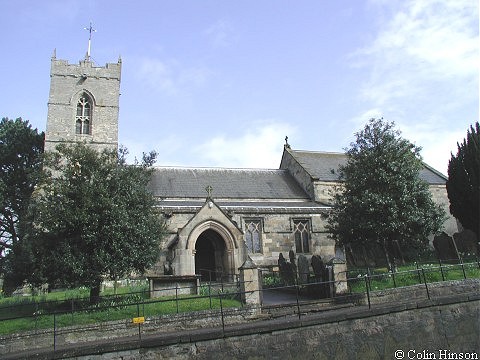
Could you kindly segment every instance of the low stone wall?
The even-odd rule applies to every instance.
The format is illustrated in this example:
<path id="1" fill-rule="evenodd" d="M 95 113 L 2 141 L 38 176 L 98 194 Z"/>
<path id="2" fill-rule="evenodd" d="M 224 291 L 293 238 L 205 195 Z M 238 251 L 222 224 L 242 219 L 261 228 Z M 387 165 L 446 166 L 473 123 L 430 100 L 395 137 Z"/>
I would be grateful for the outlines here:
<path id="1" fill-rule="evenodd" d="M 329 323 L 299 327 L 283 330 L 273 330 L 260 333 L 176 344 L 165 346 L 156 345 L 152 342 L 151 347 L 92 356 L 79 356 L 75 359 L 174 359 L 192 359 L 205 360 L 214 358 L 218 360 L 255 359 L 363 359 L 367 360 L 384 359 L 478 359 L 480 355 L 479 324 L 479 312 L 480 300 L 467 303 L 418 308 L 372 316 L 361 316 L 351 319 L 341 319 Z"/>
<path id="2" fill-rule="evenodd" d="M 53 353 L 54 336 L 53 331 L 33 332 L 0 337 L 0 358 L 25 358 L 21 351 L 38 349 L 43 357 L 34 352 L 36 358 L 46 358 L 59 357 L 59 349 L 67 349 L 77 358 L 81 358 L 75 347 L 84 348 L 87 354 L 105 353 L 101 359 L 117 359 L 126 356 L 132 359 L 155 358 L 207 359 L 213 357 L 232 360 L 255 355 L 257 359 L 333 358 L 393 358 L 394 347 L 404 351 L 438 350 L 465 351 L 480 349 L 479 321 L 480 317 L 480 279 L 429 284 L 431 300 L 427 300 L 425 285 L 393 289 L 371 294 L 372 309 L 362 306 L 346 306 L 328 310 L 324 305 L 302 304 L 300 320 L 295 305 L 288 311 L 275 313 L 276 309 L 269 309 L 267 313 L 260 314 L 254 309 L 223 309 L 223 316 L 220 310 L 150 317 L 141 326 L 141 339 L 139 339 L 139 326 L 127 321 L 115 321 L 92 326 L 63 328 L 54 335 L 57 352 Z M 354 357 L 352 351 L 363 355 Z M 112 344 L 116 344 L 117 351 L 113 351 Z M 98 358 L 93 355 L 84 358 L 93 359 Z M 141 343 L 141 349 L 134 350 Z"/>
<path id="3" fill-rule="evenodd" d="M 132 319 L 112 321 L 96 324 L 77 326 L 63 327 L 54 332 L 53 329 L 33 331 L 10 335 L 0 336 L 0 354 L 5 354 L 37 349 L 58 347 L 75 344 L 83 344 L 93 341 L 112 340 L 129 337 L 138 336 L 138 325 L 132 323 Z M 142 337 L 151 334 L 174 333 L 180 331 L 222 326 L 222 315 L 220 310 L 209 310 L 196 312 L 147 317 L 141 327 Z M 223 310 L 224 321 L 229 324 L 243 323 L 249 320 L 256 311 L 252 308 L 237 309 L 233 308 L 228 308 Z"/>
<path id="4" fill-rule="evenodd" d="M 439 297 L 455 295 L 455 294 L 476 293 L 480 293 L 480 279 L 468 279 L 464 280 L 446 281 L 443 282 L 427 283 L 428 293 L 425 284 L 421 284 L 378 291 L 372 291 L 370 294 L 370 300 L 371 304 L 390 303 L 392 302 L 397 303 L 406 302 L 416 300 L 426 299 L 429 297 L 434 299 Z M 367 302 L 366 294 L 362 299 L 362 304 L 366 304 Z"/>

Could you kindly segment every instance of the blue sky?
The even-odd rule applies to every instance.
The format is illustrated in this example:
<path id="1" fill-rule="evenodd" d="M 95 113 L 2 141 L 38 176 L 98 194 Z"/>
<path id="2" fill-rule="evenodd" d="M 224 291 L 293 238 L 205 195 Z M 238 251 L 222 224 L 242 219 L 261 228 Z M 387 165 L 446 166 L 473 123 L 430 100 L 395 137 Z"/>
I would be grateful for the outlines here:
<path id="1" fill-rule="evenodd" d="M 456 143 L 464 138 L 470 125 L 479 120 L 479 17 L 478 2 L 474 0 L 317 0 L 313 1 L 257 0 L 171 0 L 167 1 L 85 0 L 0 0 L 3 33 L 2 40 L 0 103 L 0 116 L 12 118 L 22 117 L 41 130 L 45 129 L 49 84 L 50 61 L 54 48 L 58 58 L 74 64 L 85 57 L 89 33 L 83 29 L 93 21 L 92 58 L 99 67 L 122 58 L 122 73 L 119 130 L 119 142 L 129 148 L 132 157 L 153 149 L 159 151 L 158 165 L 278 168 L 280 161 L 285 135 L 294 149 L 322 151 L 343 151 L 371 117 L 382 117 L 396 123 L 403 136 L 422 147 L 423 160 L 445 174 L 451 151 L 456 152 Z"/>

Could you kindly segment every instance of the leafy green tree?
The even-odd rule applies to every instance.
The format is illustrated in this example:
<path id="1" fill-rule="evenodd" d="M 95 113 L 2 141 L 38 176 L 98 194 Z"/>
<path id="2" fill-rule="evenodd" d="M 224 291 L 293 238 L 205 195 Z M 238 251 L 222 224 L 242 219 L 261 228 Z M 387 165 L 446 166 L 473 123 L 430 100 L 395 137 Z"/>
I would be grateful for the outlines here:
<path id="1" fill-rule="evenodd" d="M 445 216 L 445 211 L 433 202 L 428 184 L 419 178 L 419 173 L 423 166 L 420 154 L 421 149 L 401 137 L 399 131 L 394 128 L 394 123 L 387 122 L 382 119 L 371 119 L 362 131 L 356 133 L 356 141 L 352 143 L 347 151 L 347 160 L 345 165 L 340 167 L 342 185 L 334 198 L 334 210 L 329 219 L 328 228 L 340 245 L 360 245 L 366 248 L 382 247 L 388 264 L 393 271 L 394 248 L 394 242 L 398 242 L 400 247 L 421 249 L 427 247 L 429 234 L 436 233 L 441 229 Z"/>
<path id="2" fill-rule="evenodd" d="M 476 233 L 477 239 L 480 238 L 480 213 L 479 209 L 480 203 L 480 129 L 479 122 L 476 122 L 475 127 L 470 126 L 470 131 L 467 131 L 467 136 L 461 144 L 457 143 L 458 151 L 455 157 L 452 153 L 448 168 L 448 173 L 447 190 L 450 203 L 450 211 L 452 215 L 458 219 L 464 228 L 469 229 Z"/>
<path id="3" fill-rule="evenodd" d="M 155 210 L 153 196 L 146 188 L 153 170 L 151 166 L 155 161 L 156 153 L 144 154 L 143 162 L 134 166 L 127 165 L 125 159 L 127 152 L 122 148 L 118 155 L 115 151 L 98 152 L 84 144 L 68 145 L 57 145 L 57 151 L 46 156 L 45 163 L 51 174 L 32 197 L 31 218 L 32 223 L 28 231 L 30 250 L 36 264 L 29 280 L 35 284 L 47 283 L 51 286 L 63 286 L 70 287 L 85 286 L 90 288 L 91 301 L 95 301 L 98 297 L 102 280 L 108 278 L 113 280 L 127 276 L 133 272 L 142 273 L 157 260 L 160 248 L 159 243 L 164 235 L 164 226 Z"/>
<path id="4" fill-rule="evenodd" d="M 20 247 L 23 235 L 21 229 L 21 223 L 26 215 L 31 195 L 40 178 L 44 145 L 44 134 L 35 129 L 27 122 L 18 117 L 15 121 L 4 117 L 0 123 L 0 169 L 1 173 L 0 182 L 0 270 L 8 280 L 14 273 L 18 275 L 21 270 L 27 268 L 19 264 L 14 264 L 14 258 L 18 260 L 22 258 Z"/>

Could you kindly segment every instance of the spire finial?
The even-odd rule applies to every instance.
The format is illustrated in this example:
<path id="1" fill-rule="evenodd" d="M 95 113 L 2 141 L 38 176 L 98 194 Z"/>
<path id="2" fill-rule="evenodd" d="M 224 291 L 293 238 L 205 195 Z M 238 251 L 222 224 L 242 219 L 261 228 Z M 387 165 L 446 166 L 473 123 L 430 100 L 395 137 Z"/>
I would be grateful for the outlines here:
<path id="1" fill-rule="evenodd" d="M 285 139 L 285 143 L 284 147 L 286 148 L 290 148 L 290 146 L 288 142 L 288 136 L 286 136 Z"/>
<path id="2" fill-rule="evenodd" d="M 88 31 L 89 31 L 88 49 L 87 51 L 86 58 L 87 61 L 90 61 L 91 53 L 91 46 L 92 32 L 96 32 L 96 29 L 93 28 L 93 25 L 91 21 L 90 20 L 90 24 L 88 28 L 87 27 L 83 28 Z"/>

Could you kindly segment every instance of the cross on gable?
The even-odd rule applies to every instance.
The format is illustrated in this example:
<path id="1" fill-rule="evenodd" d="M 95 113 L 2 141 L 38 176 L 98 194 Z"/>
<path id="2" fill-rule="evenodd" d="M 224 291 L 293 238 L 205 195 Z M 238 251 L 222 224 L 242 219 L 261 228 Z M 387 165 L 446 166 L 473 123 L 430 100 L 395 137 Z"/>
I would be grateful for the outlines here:
<path id="1" fill-rule="evenodd" d="M 212 193 L 213 189 L 212 186 L 208 185 L 205 189 L 207 193 L 207 197 L 210 198 L 211 198 Z"/>

